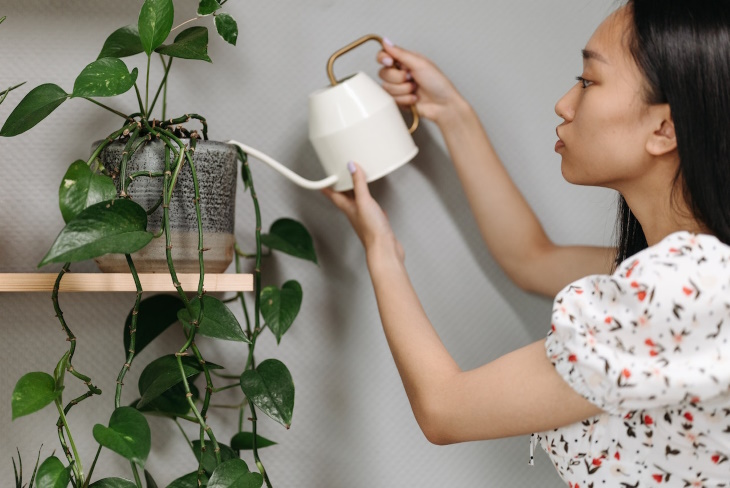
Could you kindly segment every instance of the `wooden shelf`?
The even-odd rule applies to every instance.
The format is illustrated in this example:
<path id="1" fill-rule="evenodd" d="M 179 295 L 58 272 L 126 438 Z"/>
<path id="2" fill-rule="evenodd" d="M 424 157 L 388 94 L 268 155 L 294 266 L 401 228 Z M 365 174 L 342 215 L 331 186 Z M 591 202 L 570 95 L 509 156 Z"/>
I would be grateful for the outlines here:
<path id="1" fill-rule="evenodd" d="M 130 273 L 79 273 L 69 272 L 62 278 L 59 292 L 120 292 L 129 291 L 136 292 L 136 286 Z M 0 292 L 52 292 L 58 273 L 0 273 Z M 205 274 L 205 292 L 242 291 L 253 291 L 253 274 Z M 150 291 L 159 292 L 176 291 L 168 274 L 143 273 L 138 275 L 144 292 Z M 184 290 L 193 292 L 197 290 L 199 275 L 179 273 L 178 278 Z"/>

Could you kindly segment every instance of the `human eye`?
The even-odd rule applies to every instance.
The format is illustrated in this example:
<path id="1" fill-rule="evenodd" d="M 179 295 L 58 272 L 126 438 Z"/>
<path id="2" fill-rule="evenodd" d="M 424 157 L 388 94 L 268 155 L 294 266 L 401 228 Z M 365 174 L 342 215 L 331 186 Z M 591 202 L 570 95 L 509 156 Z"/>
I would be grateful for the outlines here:
<path id="1" fill-rule="evenodd" d="M 581 85 L 582 89 L 583 87 L 584 89 L 593 84 L 593 82 L 581 76 L 577 76 L 576 79 Z"/>

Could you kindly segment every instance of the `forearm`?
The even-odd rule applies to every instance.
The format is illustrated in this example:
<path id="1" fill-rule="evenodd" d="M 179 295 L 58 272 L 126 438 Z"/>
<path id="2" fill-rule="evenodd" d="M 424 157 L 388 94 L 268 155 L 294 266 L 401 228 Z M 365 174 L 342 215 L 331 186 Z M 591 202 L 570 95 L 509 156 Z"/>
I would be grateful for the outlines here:
<path id="1" fill-rule="evenodd" d="M 521 285 L 530 280 L 531 260 L 553 246 L 533 211 L 507 172 L 492 145 L 475 111 L 462 99 L 458 98 L 451 109 L 437 121 L 442 133 L 482 236 L 491 254 L 514 281 Z"/>
<path id="2" fill-rule="evenodd" d="M 441 341 L 425 313 L 411 283 L 404 265 L 393 246 L 387 243 L 369 246 L 367 253 L 368 266 L 374 289 L 384 332 L 414 414 L 426 437 L 432 440 L 432 432 L 439 431 L 441 427 L 432 425 L 436 418 L 433 414 L 442 389 L 453 377 L 461 371 Z"/>

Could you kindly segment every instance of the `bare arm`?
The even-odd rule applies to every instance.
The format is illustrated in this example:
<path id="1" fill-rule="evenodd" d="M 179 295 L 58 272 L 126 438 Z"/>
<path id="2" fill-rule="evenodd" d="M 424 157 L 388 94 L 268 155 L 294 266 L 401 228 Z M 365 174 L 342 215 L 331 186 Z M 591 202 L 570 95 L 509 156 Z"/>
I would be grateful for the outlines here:
<path id="1" fill-rule="evenodd" d="M 415 416 L 425 435 L 432 443 L 443 444 L 509 436 L 545 430 L 580 421 L 600 413 L 599 409 L 572 390 L 557 373 L 547 358 L 542 341 L 527 346 L 474 370 L 462 371 L 447 351 L 430 323 L 410 282 L 403 261 L 403 250 L 393 234 L 385 215 L 369 194 L 362 171 L 358 170 L 353 177 L 355 184 L 355 196 L 325 191 L 327 195 L 349 218 L 365 247 L 368 265 L 375 292 L 384 331 Z"/>
<path id="2" fill-rule="evenodd" d="M 436 122 L 442 133 L 482 236 L 490 252 L 512 280 L 525 290 L 552 296 L 569 283 L 583 276 L 610 271 L 615 253 L 613 248 L 582 246 L 557 246 L 549 239 L 537 218 L 503 166 L 475 112 L 440 71 L 428 60 L 414 53 L 395 47 L 386 47 L 386 51 L 379 54 L 379 61 L 387 65 L 389 58 L 397 59 L 401 65 L 399 70 L 389 66 L 380 71 L 384 88 L 392 94 L 398 103 L 405 105 L 416 103 L 419 111 L 423 116 Z M 406 79 L 408 72 L 413 80 Z"/>

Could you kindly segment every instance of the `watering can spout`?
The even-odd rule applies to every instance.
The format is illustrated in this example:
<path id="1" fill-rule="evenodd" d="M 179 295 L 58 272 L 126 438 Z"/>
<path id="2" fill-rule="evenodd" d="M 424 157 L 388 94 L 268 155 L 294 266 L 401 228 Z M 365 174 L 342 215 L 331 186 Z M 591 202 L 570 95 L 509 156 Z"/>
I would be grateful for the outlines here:
<path id="1" fill-rule="evenodd" d="M 306 189 L 317 190 L 335 185 L 339 179 L 337 175 L 333 175 L 318 181 L 312 181 L 304 178 L 295 173 L 282 164 L 265 154 L 251 147 L 231 139 L 228 143 L 236 146 L 249 155 L 265 163 L 297 185 Z"/>

